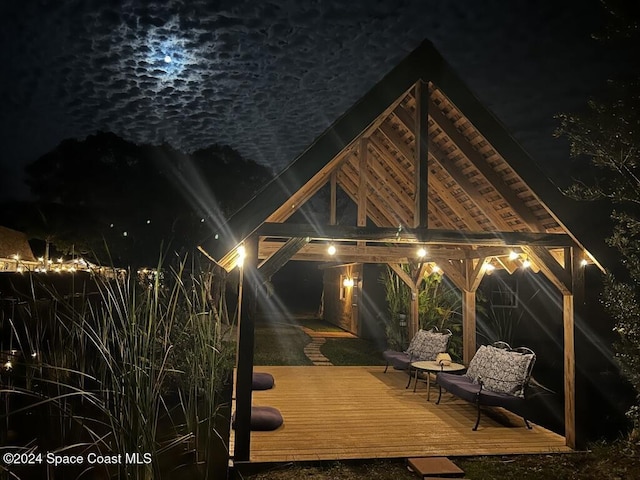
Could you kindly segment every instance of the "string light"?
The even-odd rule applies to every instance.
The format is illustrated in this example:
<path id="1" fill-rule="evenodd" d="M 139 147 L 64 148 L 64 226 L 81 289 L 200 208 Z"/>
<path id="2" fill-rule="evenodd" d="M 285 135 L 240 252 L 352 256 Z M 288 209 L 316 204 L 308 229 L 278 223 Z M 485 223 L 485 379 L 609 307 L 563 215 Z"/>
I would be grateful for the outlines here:
<path id="1" fill-rule="evenodd" d="M 237 248 L 236 252 L 238 257 L 237 260 L 236 264 L 238 267 L 242 267 L 245 259 L 246 257 L 246 250 L 245 246 L 241 244 Z"/>
<path id="2" fill-rule="evenodd" d="M 519 254 L 514 251 L 510 251 L 509 256 L 509 260 L 513 261 L 517 259 L 519 256 Z"/>

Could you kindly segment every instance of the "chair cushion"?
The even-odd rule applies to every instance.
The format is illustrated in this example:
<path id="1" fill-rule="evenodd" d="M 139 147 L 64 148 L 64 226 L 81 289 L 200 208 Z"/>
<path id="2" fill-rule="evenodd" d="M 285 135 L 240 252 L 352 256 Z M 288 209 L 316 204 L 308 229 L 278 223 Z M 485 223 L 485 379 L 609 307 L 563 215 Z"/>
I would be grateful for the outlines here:
<path id="1" fill-rule="evenodd" d="M 254 372 L 252 378 L 252 390 L 266 390 L 274 388 L 275 382 L 274 378 L 271 374 L 264 372 Z"/>
<path id="2" fill-rule="evenodd" d="M 383 352 L 383 357 L 394 369 L 401 370 L 407 370 L 410 365 L 411 359 L 410 355 L 404 352 L 388 350 Z"/>
<path id="3" fill-rule="evenodd" d="M 279 410 L 274 407 L 264 406 L 251 406 L 251 412 L 250 429 L 253 431 L 273 431 L 280 427 L 283 423 L 283 418 Z M 232 416 L 232 427 L 236 429 L 236 412 L 234 412 Z"/>
<path id="4" fill-rule="evenodd" d="M 490 346 L 481 346 L 476 353 L 470 363 L 466 375 L 476 383 L 481 380 L 485 389 L 500 393 L 504 393 L 524 398 L 524 387 L 527 382 L 530 366 L 535 355 L 516 352 Z"/>

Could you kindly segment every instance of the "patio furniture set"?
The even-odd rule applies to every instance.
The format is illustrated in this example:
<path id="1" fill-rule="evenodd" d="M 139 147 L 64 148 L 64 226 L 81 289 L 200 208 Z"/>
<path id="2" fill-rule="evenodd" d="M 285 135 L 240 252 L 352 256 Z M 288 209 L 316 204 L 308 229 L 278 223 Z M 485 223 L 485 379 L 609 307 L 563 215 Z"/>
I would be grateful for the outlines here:
<path id="1" fill-rule="evenodd" d="M 410 376 L 406 388 L 410 387 L 412 377 L 415 381 L 414 392 L 421 373 L 425 377 L 427 386 L 427 402 L 430 398 L 431 374 L 435 374 L 439 390 L 437 405 L 441 402 L 443 388 L 455 396 L 477 405 L 477 418 L 472 430 L 477 430 L 480 421 L 481 407 L 501 407 L 521 416 L 529 430 L 527 401 L 526 396 L 530 379 L 536 356 L 532 350 L 526 347 L 511 348 L 506 342 L 496 342 L 491 345 L 484 345 L 479 348 L 467 367 L 458 363 L 451 362 L 446 353 L 451 335 L 450 331 L 440 332 L 435 329 L 428 331 L 420 329 L 416 334 L 405 351 L 384 351 L 383 356 L 386 361 L 385 374 L 391 364 L 394 369 L 406 371 Z"/>

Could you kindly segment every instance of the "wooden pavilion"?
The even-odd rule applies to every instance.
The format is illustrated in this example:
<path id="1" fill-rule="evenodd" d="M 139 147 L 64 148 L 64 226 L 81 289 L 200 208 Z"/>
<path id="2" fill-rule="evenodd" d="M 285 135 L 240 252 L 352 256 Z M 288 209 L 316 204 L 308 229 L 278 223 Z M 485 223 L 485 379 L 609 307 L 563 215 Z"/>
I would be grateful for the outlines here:
<path id="1" fill-rule="evenodd" d="M 575 384 L 574 317 L 584 302 L 584 265 L 599 263 L 579 240 L 570 203 L 484 106 L 476 99 L 429 42 L 425 41 L 357 102 L 272 181 L 200 246 L 200 251 L 230 272 L 246 254 L 242 268 L 244 280 L 237 363 L 235 461 L 249 461 L 255 308 L 260 285 L 289 260 L 307 260 L 389 264 L 415 293 L 420 278 L 437 265 L 463 293 L 463 360 L 467 364 L 476 351 L 476 291 L 486 271 L 495 268 L 512 272 L 524 266 L 545 275 L 563 296 L 565 432 L 566 447 L 575 448 Z M 337 225 L 338 187 L 357 205 L 356 225 Z M 305 212 L 306 223 L 293 223 L 290 218 L 323 189 L 330 192 L 327 211 Z M 418 304 L 414 300 L 410 314 L 410 335 L 418 328 Z M 335 258 L 326 251 L 329 244 L 336 246 Z M 412 264 L 411 274 L 404 273 L 401 264 Z"/>

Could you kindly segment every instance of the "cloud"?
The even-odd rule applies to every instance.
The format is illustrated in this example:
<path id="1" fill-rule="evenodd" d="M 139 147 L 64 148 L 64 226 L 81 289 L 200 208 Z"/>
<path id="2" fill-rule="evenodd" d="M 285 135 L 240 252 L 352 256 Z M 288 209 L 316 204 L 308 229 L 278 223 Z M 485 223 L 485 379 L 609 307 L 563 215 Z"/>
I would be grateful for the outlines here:
<path id="1" fill-rule="evenodd" d="M 564 105 L 557 102 L 557 96 L 570 90 L 571 80 L 557 74 L 577 57 L 586 65 L 594 63 L 593 53 L 583 49 L 589 32 L 570 28 L 569 21 L 591 20 L 593 9 L 577 11 L 574 2 L 518 2 L 505 9 L 502 2 L 395 0 L 344 1 L 183 1 L 151 2 L 94 0 L 83 2 L 20 2 L 2 7 L 0 63 L 4 66 L 0 79 L 4 108 L 0 109 L 0 142 L 11 145 L 13 138 L 43 138 L 42 143 L 13 144 L 6 150 L 31 161 L 67 136 L 83 137 L 98 130 L 110 130 L 126 139 L 139 142 L 167 141 L 180 150 L 190 151 L 216 143 L 228 144 L 246 156 L 280 170 L 426 37 L 430 38 L 483 100 L 514 123 L 527 139 L 532 135 L 525 117 L 539 110 L 547 116 Z M 594 79 L 585 79 L 578 93 L 593 86 Z"/>

